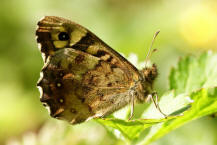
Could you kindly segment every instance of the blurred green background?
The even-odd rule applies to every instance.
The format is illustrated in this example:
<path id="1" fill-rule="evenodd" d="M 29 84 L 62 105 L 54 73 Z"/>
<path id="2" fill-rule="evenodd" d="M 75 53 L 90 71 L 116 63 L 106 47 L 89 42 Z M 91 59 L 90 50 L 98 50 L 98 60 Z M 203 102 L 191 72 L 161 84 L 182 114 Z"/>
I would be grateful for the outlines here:
<path id="1" fill-rule="evenodd" d="M 77 145 L 94 144 L 126 144 L 122 141 L 117 139 L 106 131 L 102 126 L 92 121 L 75 126 L 71 126 L 61 121 L 55 120 L 50 118 L 47 111 L 42 105 L 39 100 L 39 93 L 36 87 L 36 83 L 39 77 L 40 70 L 43 65 L 41 55 L 37 47 L 35 36 L 36 24 L 43 16 L 48 15 L 62 16 L 78 23 L 84 26 L 93 32 L 113 48 L 128 57 L 131 53 L 137 54 L 139 61 L 144 61 L 154 33 L 160 28 L 161 32 L 153 46 L 159 50 L 151 56 L 151 60 L 157 64 L 160 73 L 155 86 L 156 90 L 161 94 L 167 90 L 167 80 L 170 68 L 176 64 L 180 56 L 191 54 L 197 55 L 203 51 L 210 50 L 217 51 L 217 0 L 114 0 L 39 0 L 35 1 L 27 0 L 1 0 L 0 5 L 0 35 L 1 33 L 0 45 L 0 144 L 18 145 L 18 141 L 30 145 L 42 136 L 45 145 L 50 144 L 44 140 L 54 133 L 63 136 L 61 133 L 61 128 L 66 127 L 70 130 L 68 137 L 56 139 L 60 142 L 59 144 Z M 170 133 L 153 144 L 166 145 L 164 144 L 183 145 L 213 145 L 217 144 L 217 119 L 206 117 L 201 119 L 194 121 Z M 55 128 L 56 124 L 60 124 L 59 128 Z"/>

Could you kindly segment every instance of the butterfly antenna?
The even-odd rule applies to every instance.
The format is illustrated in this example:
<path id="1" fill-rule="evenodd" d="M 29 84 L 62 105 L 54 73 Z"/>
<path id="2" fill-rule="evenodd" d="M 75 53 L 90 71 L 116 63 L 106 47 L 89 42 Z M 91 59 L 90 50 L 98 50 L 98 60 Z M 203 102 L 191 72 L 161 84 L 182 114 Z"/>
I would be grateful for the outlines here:
<path id="1" fill-rule="evenodd" d="M 156 31 L 153 37 L 152 42 L 146 57 L 145 64 L 145 69 L 148 61 L 148 60 L 152 53 L 156 51 L 158 49 L 153 49 L 152 51 L 152 47 L 154 43 L 154 42 L 160 31 L 159 29 L 157 32 Z"/>

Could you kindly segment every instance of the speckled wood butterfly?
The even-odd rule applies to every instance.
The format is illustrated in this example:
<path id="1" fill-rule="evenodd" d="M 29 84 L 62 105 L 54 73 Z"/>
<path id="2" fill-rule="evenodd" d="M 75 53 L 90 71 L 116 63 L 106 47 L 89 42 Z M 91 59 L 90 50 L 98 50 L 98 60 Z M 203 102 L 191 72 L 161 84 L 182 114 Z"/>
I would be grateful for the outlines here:
<path id="1" fill-rule="evenodd" d="M 157 75 L 157 70 L 156 65 L 152 65 L 152 67 L 146 67 L 140 71 L 123 57 L 91 32 L 78 24 L 60 17 L 52 16 L 47 16 L 38 22 L 38 27 L 36 31 L 37 41 L 39 45 L 43 58 L 45 64 L 41 72 L 41 77 L 38 82 L 37 85 L 41 91 L 41 96 L 40 100 L 50 111 L 50 115 L 55 118 L 69 121 L 72 124 L 80 123 L 92 118 L 101 117 L 108 115 L 130 103 L 134 104 L 134 101 L 139 102 L 145 102 L 148 95 L 153 93 L 152 89 L 153 83 Z"/>

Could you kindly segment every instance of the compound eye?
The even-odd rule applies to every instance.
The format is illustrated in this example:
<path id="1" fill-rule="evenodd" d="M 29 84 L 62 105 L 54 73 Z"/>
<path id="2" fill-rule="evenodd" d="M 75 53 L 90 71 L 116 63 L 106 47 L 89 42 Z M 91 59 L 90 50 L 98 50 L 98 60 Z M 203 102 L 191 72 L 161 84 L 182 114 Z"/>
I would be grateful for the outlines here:
<path id="1" fill-rule="evenodd" d="M 69 40 L 69 36 L 67 32 L 60 32 L 58 36 L 59 40 L 63 41 L 68 40 Z"/>

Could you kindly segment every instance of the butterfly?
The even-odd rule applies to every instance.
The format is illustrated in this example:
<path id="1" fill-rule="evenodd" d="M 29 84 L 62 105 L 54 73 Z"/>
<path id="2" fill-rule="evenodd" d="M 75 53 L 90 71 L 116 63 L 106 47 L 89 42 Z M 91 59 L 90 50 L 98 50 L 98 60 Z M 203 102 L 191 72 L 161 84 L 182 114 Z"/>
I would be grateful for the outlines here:
<path id="1" fill-rule="evenodd" d="M 36 31 L 37 41 L 38 44 L 43 57 L 44 65 L 41 71 L 41 76 L 37 84 L 41 94 L 40 100 L 43 104 L 50 111 L 50 115 L 55 118 L 68 121 L 72 124 L 77 124 L 93 118 L 104 117 L 116 111 L 130 103 L 134 106 L 134 102 L 142 103 L 146 101 L 149 95 L 153 93 L 153 83 L 158 74 L 156 65 L 154 64 L 150 67 L 139 70 L 122 56 L 90 31 L 79 24 L 63 18 L 54 16 L 46 16 L 37 23 L 38 27 Z"/>

